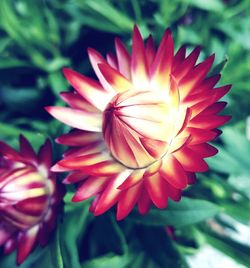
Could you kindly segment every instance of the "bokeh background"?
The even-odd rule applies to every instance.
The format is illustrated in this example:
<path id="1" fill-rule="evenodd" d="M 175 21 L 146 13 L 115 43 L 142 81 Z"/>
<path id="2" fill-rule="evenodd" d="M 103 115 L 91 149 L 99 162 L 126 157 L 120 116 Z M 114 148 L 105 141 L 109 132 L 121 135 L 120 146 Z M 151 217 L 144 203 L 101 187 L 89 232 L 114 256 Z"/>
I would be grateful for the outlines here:
<path id="1" fill-rule="evenodd" d="M 223 130 L 223 135 L 214 142 L 221 153 L 209 160 L 210 172 L 198 176 L 198 183 L 186 190 L 180 203 L 170 203 L 169 208 L 163 211 L 153 209 L 146 217 L 139 216 L 135 210 L 126 220 L 116 222 L 113 210 L 95 219 L 88 211 L 89 201 L 72 205 L 70 201 L 74 188 L 69 187 L 65 199 L 64 214 L 58 224 L 58 228 L 51 237 L 49 245 L 44 248 L 38 247 L 20 268 L 64 268 L 104 268 L 114 267 L 123 268 L 130 267 L 134 268 L 225 267 L 250 267 L 250 120 L 246 118 L 250 115 L 250 0 L 244 0 L 116 0 L 0 0 L 0 138 L 17 148 L 18 136 L 22 133 L 29 139 L 34 147 L 38 148 L 47 136 L 52 139 L 69 129 L 50 117 L 44 110 L 44 106 L 58 104 L 63 105 L 59 98 L 59 92 L 70 89 L 60 70 L 66 65 L 86 75 L 94 76 L 87 57 L 87 48 L 92 47 L 103 53 L 114 50 L 114 37 L 119 36 L 129 48 L 131 44 L 131 33 L 134 23 L 138 24 L 145 38 L 152 32 L 158 43 L 166 27 L 171 27 L 175 42 L 176 49 L 185 44 L 190 50 L 199 44 L 203 48 L 200 60 L 214 52 L 216 56 L 213 72 L 222 72 L 221 84 L 233 84 L 230 94 L 224 98 L 228 103 L 225 113 L 234 116 Z M 0 251 L 0 268 L 15 267 L 15 253 L 5 257 Z M 58 159 L 65 148 L 54 144 L 54 159 Z"/>

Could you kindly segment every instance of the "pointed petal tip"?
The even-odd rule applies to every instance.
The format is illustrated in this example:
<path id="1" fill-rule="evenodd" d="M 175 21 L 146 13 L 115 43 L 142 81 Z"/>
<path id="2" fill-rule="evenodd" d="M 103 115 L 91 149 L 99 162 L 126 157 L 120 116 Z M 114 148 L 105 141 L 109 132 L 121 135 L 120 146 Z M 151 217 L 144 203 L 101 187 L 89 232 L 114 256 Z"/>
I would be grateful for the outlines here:
<path id="1" fill-rule="evenodd" d="M 120 47 L 122 44 L 123 46 L 123 43 L 119 37 L 115 37 L 114 42 L 115 42 L 115 46 Z"/>
<path id="2" fill-rule="evenodd" d="M 66 185 L 72 184 L 66 179 L 68 178 L 66 178 L 62 180 L 62 183 Z M 71 198 L 73 199 L 73 197 Z M 71 201 L 73 202 L 73 200 Z"/>
<path id="3" fill-rule="evenodd" d="M 125 219 L 127 215 L 120 214 L 117 212 L 116 216 L 116 220 L 119 221 L 121 221 Z"/>
<path id="4" fill-rule="evenodd" d="M 70 68 L 66 67 L 65 66 L 62 70 L 63 74 L 68 81 L 70 81 L 71 76 L 76 75 L 78 75 L 78 73 Z"/>
<path id="5" fill-rule="evenodd" d="M 87 50 L 88 56 L 90 57 L 98 53 L 96 50 L 90 47 L 88 47 Z"/>
<path id="6" fill-rule="evenodd" d="M 67 77 L 68 72 L 69 73 L 73 71 L 71 69 L 67 67 L 63 67 L 62 70 L 62 71 L 65 77 L 66 75 Z"/>
<path id="7" fill-rule="evenodd" d="M 213 63 L 215 59 L 215 53 L 211 54 L 207 59 L 208 61 Z"/>
<path id="8" fill-rule="evenodd" d="M 135 31 L 139 31 L 139 28 L 137 24 L 134 24 L 133 31 L 134 32 Z"/>
<path id="9" fill-rule="evenodd" d="M 172 33 L 170 27 L 166 28 L 166 29 L 164 33 L 164 35 L 172 35 Z"/>
<path id="10" fill-rule="evenodd" d="M 24 146 L 29 145 L 27 146 L 31 146 L 31 145 L 27 138 L 22 134 L 20 134 L 19 137 L 20 146 L 22 143 Z"/>
<path id="11" fill-rule="evenodd" d="M 142 39 L 143 41 L 142 35 L 138 26 L 138 25 L 135 24 L 133 30 L 132 38 L 134 43 L 135 40 L 139 40 Z"/>
<path id="12" fill-rule="evenodd" d="M 62 144 L 60 136 L 56 138 L 55 137 L 55 142 L 59 144 Z"/>
<path id="13" fill-rule="evenodd" d="M 77 191 L 72 198 L 71 201 L 75 203 L 77 203 L 85 200 L 83 197 L 82 199 L 78 193 L 77 195 Z"/>
<path id="14" fill-rule="evenodd" d="M 57 163 L 51 167 L 50 170 L 52 172 L 65 172 L 66 170 L 66 169 L 62 167 Z"/>
<path id="15" fill-rule="evenodd" d="M 45 106 L 44 109 L 49 113 L 51 113 L 51 111 L 53 108 L 53 106 Z"/>
<path id="16" fill-rule="evenodd" d="M 108 64 L 104 63 L 98 63 L 97 65 L 99 69 L 102 73 L 107 71 L 107 69 L 105 68 L 109 67 L 110 69 L 110 66 Z"/>

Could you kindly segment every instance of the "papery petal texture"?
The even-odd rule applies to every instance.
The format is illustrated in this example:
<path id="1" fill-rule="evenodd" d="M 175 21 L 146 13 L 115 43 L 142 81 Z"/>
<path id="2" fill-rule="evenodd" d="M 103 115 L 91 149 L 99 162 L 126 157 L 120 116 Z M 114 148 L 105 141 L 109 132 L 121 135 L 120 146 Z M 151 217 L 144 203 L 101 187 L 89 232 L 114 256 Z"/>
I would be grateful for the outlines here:
<path id="1" fill-rule="evenodd" d="M 224 109 L 226 102 L 218 102 L 228 91 L 232 85 L 216 87 L 221 75 L 208 76 L 214 60 L 214 55 L 209 56 L 203 61 L 197 64 L 201 48 L 197 47 L 187 55 L 185 46 L 181 48 L 174 54 L 174 43 L 170 29 L 166 30 L 157 49 L 151 34 L 145 44 L 137 25 L 135 26 L 132 37 L 132 49 L 130 54 L 120 39 L 115 39 L 115 54 L 107 53 L 107 60 L 96 51 L 92 49 L 88 50 L 90 61 L 97 77 L 98 81 L 93 80 L 67 68 L 63 70 L 66 78 L 73 87 L 75 93 L 63 93 L 62 97 L 71 108 L 59 107 L 47 107 L 47 111 L 56 118 L 74 128 L 72 131 L 57 138 L 58 143 L 73 147 L 65 153 L 63 158 L 53 167 L 54 171 L 68 171 L 69 175 L 65 179 L 65 183 L 77 183 L 77 189 L 72 201 L 81 201 L 94 196 L 90 211 L 99 216 L 117 203 L 117 219 L 120 220 L 126 217 L 137 204 L 140 214 L 146 214 L 152 205 L 162 209 L 167 207 L 169 198 L 175 201 L 180 201 L 182 190 L 196 181 L 195 173 L 208 171 L 208 166 L 204 159 L 217 153 L 216 149 L 208 143 L 217 137 L 221 133 L 217 128 L 226 123 L 231 117 L 218 114 Z"/>
<path id="2" fill-rule="evenodd" d="M 17 264 L 21 264 L 28 256 L 38 243 L 43 247 L 47 242 L 51 233 L 56 225 L 58 211 L 62 204 L 62 200 L 64 193 L 64 187 L 57 182 L 56 175 L 50 171 L 52 163 L 52 155 L 51 144 L 48 139 L 41 147 L 37 155 L 25 137 L 20 136 L 20 152 L 13 149 L 5 143 L 0 140 L 0 246 L 3 246 L 5 255 L 17 249 Z"/>

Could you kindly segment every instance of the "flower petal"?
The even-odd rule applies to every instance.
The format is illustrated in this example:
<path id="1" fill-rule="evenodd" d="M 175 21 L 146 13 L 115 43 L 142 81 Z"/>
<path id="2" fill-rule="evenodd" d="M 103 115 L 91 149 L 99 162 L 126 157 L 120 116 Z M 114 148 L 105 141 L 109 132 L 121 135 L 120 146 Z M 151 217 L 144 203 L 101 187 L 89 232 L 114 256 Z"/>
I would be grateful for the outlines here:
<path id="1" fill-rule="evenodd" d="M 156 54 L 156 51 L 153 37 L 151 36 L 153 35 L 150 35 L 146 43 L 145 51 L 146 55 L 147 63 L 149 67 L 153 62 Z"/>
<path id="2" fill-rule="evenodd" d="M 32 163 L 36 163 L 37 161 L 37 157 L 31 145 L 26 138 L 22 135 L 21 134 L 19 138 L 20 142 L 20 154 L 25 158 Z"/>
<path id="3" fill-rule="evenodd" d="M 160 173 L 165 180 L 173 186 L 178 189 L 183 189 L 186 187 L 187 183 L 187 177 L 185 172 L 182 166 L 182 161 L 181 163 L 172 155 L 166 155 L 162 160 L 162 165 L 160 169 Z"/>
<path id="4" fill-rule="evenodd" d="M 97 132 L 101 132 L 102 124 L 102 118 L 101 114 L 95 113 L 90 113 L 80 110 L 73 109 L 65 107 L 56 107 L 50 106 L 44 108 L 54 117 L 60 121 L 72 127 L 83 130 Z"/>
<path id="5" fill-rule="evenodd" d="M 216 128 L 224 124 L 231 119 L 231 116 L 226 116 L 208 115 L 197 115 L 196 117 L 189 121 L 189 127 L 205 129 L 209 129 L 208 130 Z"/>
<path id="6" fill-rule="evenodd" d="M 39 228 L 39 225 L 35 225 L 35 226 L 25 232 L 20 232 L 18 236 L 18 245 L 17 260 L 17 264 L 20 265 L 27 257 L 33 248 L 35 244 L 36 241 Z"/>
<path id="7" fill-rule="evenodd" d="M 167 29 L 164 34 L 156 54 L 154 61 L 151 66 L 150 69 L 150 73 L 151 83 L 154 88 L 158 89 L 165 90 L 169 87 L 170 79 L 169 74 L 170 76 L 174 55 L 174 45 L 170 29 Z"/>
<path id="8" fill-rule="evenodd" d="M 88 175 L 87 175 L 80 171 L 76 171 L 71 173 L 66 177 L 64 178 L 63 183 L 66 184 L 77 183 L 86 179 L 90 176 Z"/>
<path id="9" fill-rule="evenodd" d="M 143 179 L 143 174 L 144 176 L 145 169 L 135 169 L 118 188 L 118 189 L 123 190 L 125 190 L 131 187 L 132 187 L 137 184 Z"/>
<path id="10" fill-rule="evenodd" d="M 73 202 L 77 202 L 85 200 L 95 195 L 105 189 L 106 186 L 110 179 L 109 177 L 96 177 L 90 176 L 78 187 L 76 192 L 72 199 Z"/>
<path id="11" fill-rule="evenodd" d="M 86 146 L 88 145 L 96 142 L 102 140 L 102 135 L 99 133 L 89 132 L 75 129 L 73 130 L 67 134 L 66 134 L 59 136 L 56 140 L 57 143 L 62 144 L 69 146 Z"/>
<path id="12" fill-rule="evenodd" d="M 118 70 L 118 65 L 116 57 L 111 53 L 107 53 L 106 60 L 107 58 L 107 63 L 113 68 L 116 70 Z"/>
<path id="13" fill-rule="evenodd" d="M 211 145 L 207 143 L 202 143 L 204 144 L 189 145 L 188 147 L 192 150 L 199 154 L 202 158 L 210 157 L 213 156 L 218 153 L 218 150 L 214 147 Z"/>
<path id="14" fill-rule="evenodd" d="M 208 166 L 206 162 L 203 160 L 201 156 L 192 150 L 186 147 L 185 147 L 180 150 L 174 153 L 174 154 L 177 159 L 181 164 L 186 171 L 197 172 L 204 172 L 208 170 Z"/>
<path id="15" fill-rule="evenodd" d="M 178 67 L 185 58 L 186 52 L 186 47 L 184 46 L 182 46 L 177 52 L 174 57 L 172 69 L 173 69 L 173 72 L 171 73 L 174 73 L 176 68 Z"/>
<path id="16" fill-rule="evenodd" d="M 89 112 L 99 112 L 100 110 L 98 109 L 90 103 L 79 94 L 76 92 L 62 92 L 61 91 L 60 96 L 70 107 L 77 109 L 83 110 Z"/>
<path id="17" fill-rule="evenodd" d="M 0 142 L 0 154 L 1 154 L 6 157 L 6 158 L 10 160 L 24 162 L 23 159 L 24 161 L 23 157 L 21 157 L 19 153 L 11 147 L 5 143 L 1 141 Z"/>
<path id="18" fill-rule="evenodd" d="M 151 206 L 152 202 L 146 190 L 146 189 L 143 188 L 140 196 L 138 202 L 138 210 L 141 215 L 145 215 L 149 210 Z"/>
<path id="19" fill-rule="evenodd" d="M 183 99 L 190 94 L 197 84 L 203 79 L 204 79 L 211 67 L 213 63 L 214 59 L 214 54 L 213 54 L 210 56 L 204 61 L 193 68 L 187 75 L 183 77 L 179 83 L 179 86 L 181 95 L 181 99 Z"/>
<path id="20" fill-rule="evenodd" d="M 190 144 L 197 144 L 207 142 L 212 140 L 216 138 L 218 134 L 217 133 L 216 131 L 212 130 L 204 130 L 204 129 L 188 127 L 188 128 L 185 129 L 186 132 L 190 134 L 192 138 L 190 142 Z"/>
<path id="21" fill-rule="evenodd" d="M 133 186 L 133 187 L 121 192 L 120 197 L 117 206 L 117 212 L 116 216 L 117 220 L 121 220 L 125 218 L 131 211 L 135 205 L 137 201 L 140 196 L 141 190 L 143 185 L 144 184 L 140 183 Z"/>
<path id="22" fill-rule="evenodd" d="M 48 170 L 51 167 L 52 163 L 52 147 L 51 143 L 48 138 L 40 148 L 38 154 L 38 160 L 40 165 L 44 165 Z"/>
<path id="23" fill-rule="evenodd" d="M 166 193 L 169 197 L 170 198 L 175 201 L 177 202 L 180 201 L 181 197 L 182 190 L 181 192 L 181 190 L 174 187 L 169 183 L 165 180 L 166 186 Z"/>
<path id="24" fill-rule="evenodd" d="M 95 73 L 104 89 L 109 93 L 112 94 L 114 94 L 114 90 L 111 86 L 105 79 L 99 69 L 98 64 L 103 63 L 103 64 L 107 64 L 107 61 L 102 57 L 100 53 L 99 53 L 95 50 L 91 48 L 89 48 L 88 51 L 89 58 L 92 66 L 95 72 Z"/>
<path id="25" fill-rule="evenodd" d="M 133 84 L 140 89 L 141 88 L 148 84 L 148 69 L 145 51 L 143 40 L 139 30 L 137 26 L 135 25 L 134 27 L 132 40 L 132 44 L 131 65 L 131 73 Z"/>
<path id="26" fill-rule="evenodd" d="M 115 93 L 113 89 L 111 92 L 105 92 L 105 91 L 98 83 L 91 79 L 72 70 L 68 68 L 64 68 L 63 70 L 64 74 L 68 81 L 77 92 L 85 99 L 95 107 L 100 110 L 103 111 L 110 100 L 114 95 Z"/>
<path id="27" fill-rule="evenodd" d="M 176 78 L 179 82 L 185 75 L 187 75 L 191 69 L 193 69 L 194 66 L 199 56 L 201 49 L 200 47 L 196 47 L 188 56 L 187 58 L 180 63 L 173 73 L 174 76 L 176 76 Z"/>
<path id="28" fill-rule="evenodd" d="M 104 191 L 102 193 L 97 203 L 94 211 L 94 215 L 97 216 L 104 213 L 105 212 L 115 204 L 118 200 L 120 196 L 121 192 L 121 190 L 117 189 L 119 185 L 121 185 L 128 176 L 129 175 L 129 171 L 127 169 L 116 176 L 112 178 L 110 178 L 110 182 L 109 183 L 106 187 Z"/>
<path id="29" fill-rule="evenodd" d="M 98 64 L 98 66 L 103 76 L 106 80 L 112 87 L 116 92 L 121 92 L 126 91 L 130 89 L 132 89 L 132 84 L 123 76 L 117 71 L 108 65 L 106 64 Z"/>
<path id="30" fill-rule="evenodd" d="M 152 201 L 155 205 L 157 207 L 162 209 L 167 207 L 168 201 L 168 197 L 166 191 L 166 187 L 165 180 L 161 177 L 159 173 L 156 173 L 153 175 L 145 178 L 144 182 L 148 193 Z"/>
<path id="31" fill-rule="evenodd" d="M 117 57 L 118 65 L 120 73 L 126 77 L 128 79 L 132 78 L 131 77 L 130 68 L 131 61 L 130 56 L 127 50 L 119 38 L 116 38 L 115 41 L 115 46 Z"/>

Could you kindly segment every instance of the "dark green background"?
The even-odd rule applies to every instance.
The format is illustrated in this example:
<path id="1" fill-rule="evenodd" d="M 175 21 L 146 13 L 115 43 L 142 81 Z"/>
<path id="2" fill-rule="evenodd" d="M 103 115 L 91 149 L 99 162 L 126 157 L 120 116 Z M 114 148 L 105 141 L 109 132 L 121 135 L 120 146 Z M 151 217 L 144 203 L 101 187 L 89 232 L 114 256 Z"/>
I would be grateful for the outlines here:
<path id="1" fill-rule="evenodd" d="M 224 98 L 228 103 L 225 113 L 234 116 L 229 124 L 223 128 L 224 134 L 215 142 L 221 153 L 209 160 L 211 171 L 198 177 L 198 183 L 185 191 L 184 197 L 180 203 L 171 202 L 167 210 L 153 210 L 143 219 L 135 210 L 126 220 L 116 223 L 113 210 L 95 219 L 88 211 L 89 201 L 73 205 L 70 201 L 74 187 L 69 187 L 65 200 L 65 212 L 58 224 L 59 228 L 53 235 L 48 246 L 42 250 L 39 246 L 21 267 L 76 268 L 99 268 L 120 267 L 144 268 L 188 267 L 185 259 L 187 255 L 196 253 L 205 244 L 209 244 L 230 256 L 243 265 L 250 268 L 250 247 L 232 239 L 227 231 L 235 232 L 235 221 L 249 226 L 250 216 L 249 210 L 250 184 L 250 145 L 246 137 L 246 119 L 250 112 L 250 1 L 221 0 L 160 0 L 123 0 L 119 1 L 103 0 L 71 0 L 65 1 L 53 0 L 0 0 L 0 138 L 16 148 L 20 132 L 27 137 L 35 148 L 39 147 L 47 136 L 52 139 L 69 129 L 48 115 L 43 106 L 63 104 L 59 99 L 59 92 L 67 90 L 69 87 L 61 72 L 62 67 L 69 66 L 87 75 L 93 76 L 87 56 L 86 48 L 92 47 L 103 53 L 114 50 L 113 38 L 118 35 L 130 47 L 133 24 L 138 24 L 145 39 L 151 31 L 158 43 L 165 29 L 171 26 L 177 50 L 184 43 L 190 50 L 197 45 L 204 47 L 200 60 L 214 52 L 216 52 L 215 71 L 222 72 L 221 84 L 233 84 L 231 92 Z M 0 256 L 0 268 L 15 267 L 15 253 L 6 257 Z M 55 160 L 59 158 L 64 148 L 54 144 Z M 168 225 L 173 226 L 175 230 L 174 237 L 169 237 L 164 229 Z"/>

